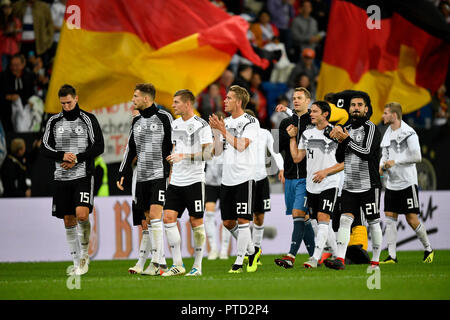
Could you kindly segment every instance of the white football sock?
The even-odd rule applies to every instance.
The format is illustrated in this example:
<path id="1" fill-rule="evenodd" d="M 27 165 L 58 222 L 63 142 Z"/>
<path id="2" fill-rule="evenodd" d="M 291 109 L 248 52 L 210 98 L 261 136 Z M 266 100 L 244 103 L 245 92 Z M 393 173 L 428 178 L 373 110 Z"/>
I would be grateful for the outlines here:
<path id="1" fill-rule="evenodd" d="M 167 264 L 165 256 L 165 245 L 164 236 L 164 232 L 163 230 L 161 237 L 161 244 L 159 256 L 159 260 L 158 260 L 160 265 L 164 265 L 166 266 Z M 164 225 L 162 228 L 164 229 Z"/>
<path id="2" fill-rule="evenodd" d="M 217 231 L 215 221 L 215 213 L 213 212 L 206 212 L 204 218 L 204 226 L 209 245 L 210 245 L 210 251 L 217 251 Z"/>
<path id="3" fill-rule="evenodd" d="M 331 248 L 331 252 L 333 256 L 333 257 L 337 257 L 337 252 L 336 235 L 334 231 L 333 230 L 332 225 L 332 221 L 330 218 L 328 233 L 327 242 L 327 246 Z"/>
<path id="4" fill-rule="evenodd" d="M 173 264 L 179 266 L 183 265 L 181 253 L 181 237 L 176 222 L 173 223 L 165 224 L 165 231 L 167 238 L 168 243 L 171 249 L 173 261 Z"/>
<path id="5" fill-rule="evenodd" d="M 67 242 L 69 246 L 71 256 L 73 260 L 74 266 L 75 267 L 79 267 L 80 263 L 80 244 L 77 230 L 77 226 L 76 225 L 72 227 L 66 227 L 66 236 Z"/>
<path id="6" fill-rule="evenodd" d="M 88 256 L 89 243 L 91 227 L 89 219 L 88 219 L 84 221 L 79 221 L 77 222 L 78 226 L 78 235 L 81 248 L 81 257 Z"/>
<path id="7" fill-rule="evenodd" d="M 255 224 L 253 226 L 253 235 L 252 235 L 254 246 L 261 248 L 261 243 L 263 238 L 264 230 L 264 225 L 259 226 Z"/>
<path id="8" fill-rule="evenodd" d="M 320 221 L 318 224 L 317 236 L 316 237 L 314 255 L 313 253 L 313 258 L 317 261 L 321 260 L 322 253 L 328 236 L 329 230 L 328 222 L 324 221 Z"/>
<path id="9" fill-rule="evenodd" d="M 200 270 L 202 269 L 202 264 L 203 252 L 206 239 L 204 224 L 201 225 L 194 228 L 193 227 L 194 241 L 195 250 L 194 255 L 194 262 L 193 267 L 194 267 Z"/>
<path id="10" fill-rule="evenodd" d="M 148 257 L 151 249 L 151 245 L 150 241 L 149 230 L 142 230 L 142 237 L 139 250 L 139 256 L 138 261 L 136 265 L 140 267 L 141 268 L 143 268 Z"/>
<path id="11" fill-rule="evenodd" d="M 162 235 L 163 230 L 162 225 L 161 219 L 154 219 L 152 220 L 151 221 L 151 227 L 152 257 L 151 262 L 157 264 L 159 264 L 160 254 L 161 251 Z"/>
<path id="12" fill-rule="evenodd" d="M 224 226 L 222 226 L 221 235 L 221 250 L 220 250 L 222 255 L 228 255 L 228 251 L 231 238 L 232 235 L 230 231 Z"/>
<path id="13" fill-rule="evenodd" d="M 315 219 L 310 219 L 310 222 L 314 232 L 314 239 L 316 242 L 318 231 L 318 221 Z"/>
<path id="14" fill-rule="evenodd" d="M 337 239 L 337 257 L 345 260 L 345 257 L 348 244 L 350 240 L 351 226 L 352 224 L 354 219 L 348 215 L 342 214 L 340 218 L 340 225 L 338 230 Z"/>
<path id="15" fill-rule="evenodd" d="M 238 225 L 237 223 L 233 228 L 228 230 L 235 239 L 237 240 L 239 232 Z"/>
<path id="16" fill-rule="evenodd" d="M 418 227 L 414 230 L 417 236 L 423 245 L 425 250 L 431 252 L 432 250 L 427 234 L 427 232 L 425 226 L 421 223 L 419 223 Z"/>
<path id="17" fill-rule="evenodd" d="M 396 260 L 396 253 L 397 231 L 397 219 L 394 218 L 387 215 L 385 221 L 386 223 L 385 236 L 387 244 L 389 256 Z"/>
<path id="18" fill-rule="evenodd" d="M 381 254 L 382 236 L 382 232 L 380 224 L 380 219 L 376 219 L 368 222 L 371 235 L 372 243 L 372 260 L 370 261 L 379 262 L 380 252 Z"/>
<path id="19" fill-rule="evenodd" d="M 236 259 L 235 264 L 239 265 L 243 265 L 244 256 L 249 248 L 249 243 L 251 240 L 251 234 L 249 226 L 249 222 L 245 224 L 239 224 L 238 226 L 239 232 L 238 230 L 237 241 L 237 255 Z M 254 247 L 253 250 L 254 252 Z"/>

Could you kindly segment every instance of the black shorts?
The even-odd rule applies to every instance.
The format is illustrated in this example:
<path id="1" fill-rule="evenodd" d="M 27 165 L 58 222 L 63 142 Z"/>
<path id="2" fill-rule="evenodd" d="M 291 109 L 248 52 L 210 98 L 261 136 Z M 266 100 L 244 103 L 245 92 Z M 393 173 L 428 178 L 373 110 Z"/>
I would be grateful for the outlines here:
<path id="1" fill-rule="evenodd" d="M 53 184 L 53 194 L 52 215 L 58 218 L 63 219 L 67 215 L 76 215 L 76 207 L 89 207 L 89 213 L 92 213 L 94 198 L 94 177 L 92 176 L 85 177 L 69 181 L 59 181 L 55 180 Z"/>
<path id="2" fill-rule="evenodd" d="M 270 193 L 269 181 L 267 177 L 266 178 L 258 181 L 256 181 L 255 188 L 255 193 L 254 208 L 253 212 L 256 213 L 264 213 L 271 210 Z"/>
<path id="3" fill-rule="evenodd" d="M 167 178 L 158 179 L 136 183 L 136 190 L 135 194 L 136 200 L 136 205 L 137 209 L 145 211 L 149 211 L 151 205 L 155 204 L 163 206 L 165 201 L 165 196 L 167 185 Z"/>
<path id="4" fill-rule="evenodd" d="M 204 214 L 205 185 L 201 182 L 198 182 L 191 185 L 185 186 L 176 186 L 169 184 L 166 195 L 166 201 L 164 206 L 164 210 L 172 210 L 178 212 L 178 218 L 180 218 L 187 207 L 189 215 L 198 218 L 202 218 Z"/>
<path id="5" fill-rule="evenodd" d="M 307 192 L 307 203 L 310 215 L 312 219 L 317 219 L 318 212 L 322 212 L 328 214 L 331 218 L 335 208 L 337 202 L 338 192 L 338 188 L 332 188 L 323 191 L 319 194 L 315 194 L 313 193 Z"/>
<path id="6" fill-rule="evenodd" d="M 255 190 L 255 180 L 251 180 L 234 186 L 227 186 L 222 184 L 221 187 L 220 203 L 221 215 L 222 220 L 236 220 L 239 218 L 243 218 L 252 221 L 253 219 L 253 202 Z"/>
<path id="7" fill-rule="evenodd" d="M 144 220 L 146 219 L 145 215 L 144 210 L 140 209 L 138 209 L 136 204 L 133 200 L 132 203 L 132 208 L 133 222 L 133 226 L 137 226 L 142 225 L 142 220 Z"/>
<path id="8" fill-rule="evenodd" d="M 360 216 L 362 211 L 364 213 L 364 217 L 368 220 L 380 219 L 379 205 L 380 201 L 380 188 L 371 188 L 370 190 L 360 193 L 343 190 L 341 197 L 341 210 L 342 214 L 349 213 L 356 217 Z"/>
<path id="9" fill-rule="evenodd" d="M 216 203 L 220 198 L 220 186 L 206 185 L 205 189 L 206 191 L 206 198 L 205 203 L 211 202 Z"/>
<path id="10" fill-rule="evenodd" d="M 420 214 L 420 205 L 418 193 L 418 185 L 413 185 L 405 189 L 399 190 L 392 190 L 386 189 L 384 197 L 384 212 L 391 212 L 399 214 L 404 214 L 413 213 Z"/>

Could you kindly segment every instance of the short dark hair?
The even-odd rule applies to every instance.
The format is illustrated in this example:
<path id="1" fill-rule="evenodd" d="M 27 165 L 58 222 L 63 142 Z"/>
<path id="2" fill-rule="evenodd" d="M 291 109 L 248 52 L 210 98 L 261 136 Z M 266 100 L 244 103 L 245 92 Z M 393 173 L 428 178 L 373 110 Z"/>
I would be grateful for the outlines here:
<path id="1" fill-rule="evenodd" d="M 76 97 L 76 89 L 72 86 L 68 84 L 63 84 L 65 85 L 61 86 L 58 92 L 58 97 L 65 97 L 69 95 L 73 96 L 71 97 Z"/>
<path id="2" fill-rule="evenodd" d="M 21 63 L 26 63 L 26 59 L 24 55 L 21 53 L 17 53 L 13 55 L 12 55 L 10 59 L 10 60 L 18 58 L 16 59 L 20 59 Z"/>
<path id="3" fill-rule="evenodd" d="M 142 83 L 141 84 L 137 84 L 135 87 L 135 91 L 138 90 L 142 93 L 146 95 L 148 95 L 154 100 L 156 96 L 156 90 L 152 83 Z"/>
<path id="4" fill-rule="evenodd" d="M 190 90 L 186 89 L 182 89 L 175 92 L 174 97 L 179 96 L 184 103 L 188 101 L 189 100 L 193 106 L 195 102 L 195 97 L 193 93 Z"/>
<path id="5" fill-rule="evenodd" d="M 350 104 L 351 104 L 351 100 L 355 99 L 356 98 L 364 99 L 363 100 L 366 106 L 369 106 L 370 104 L 370 98 L 367 98 L 369 97 L 363 94 L 356 93 L 356 94 L 352 96 L 350 100 Z"/>
<path id="6" fill-rule="evenodd" d="M 329 104 L 325 101 L 322 101 L 318 100 L 320 101 L 316 101 L 311 105 L 315 105 L 321 109 L 323 115 L 324 112 L 328 112 L 328 116 L 325 118 L 328 120 L 330 119 L 331 113 L 331 108 Z"/>

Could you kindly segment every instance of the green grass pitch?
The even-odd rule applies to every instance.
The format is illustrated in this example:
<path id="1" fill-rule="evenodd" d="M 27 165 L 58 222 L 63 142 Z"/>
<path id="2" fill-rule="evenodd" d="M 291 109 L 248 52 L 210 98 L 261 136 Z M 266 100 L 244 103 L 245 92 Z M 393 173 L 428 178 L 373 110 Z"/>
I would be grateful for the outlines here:
<path id="1" fill-rule="evenodd" d="M 80 278 L 80 289 L 68 289 L 65 271 L 70 262 L 22 263 L 0 263 L 0 299 L 5 300 L 30 299 L 30 300 L 51 299 L 75 300 L 80 299 L 108 299 L 189 300 L 283 300 L 324 299 L 328 300 L 343 299 L 430 300 L 450 300 L 450 251 L 436 250 L 433 264 L 422 264 L 423 251 L 398 252 L 399 265 L 380 265 L 380 289 L 369 289 L 367 283 L 375 285 L 375 273 L 367 273 L 367 265 L 348 265 L 345 271 L 328 270 L 325 266 L 312 270 L 303 268 L 302 263 L 307 260 L 307 255 L 298 255 L 295 267 L 288 270 L 276 266 L 273 262 L 275 255 L 263 255 L 261 259 L 263 265 L 254 273 L 231 274 L 227 273 L 234 259 L 209 261 L 205 258 L 203 262 L 203 277 L 190 277 L 178 276 L 169 278 L 128 275 L 127 270 L 137 260 L 91 261 L 89 273 Z M 183 259 L 187 269 L 191 267 L 194 259 Z M 382 257 L 387 255 L 383 252 Z"/>

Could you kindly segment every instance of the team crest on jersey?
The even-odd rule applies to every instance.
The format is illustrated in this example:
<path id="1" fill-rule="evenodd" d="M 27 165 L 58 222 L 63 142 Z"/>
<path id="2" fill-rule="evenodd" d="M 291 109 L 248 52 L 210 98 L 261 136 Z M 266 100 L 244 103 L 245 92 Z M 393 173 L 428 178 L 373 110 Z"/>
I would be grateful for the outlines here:
<path id="1" fill-rule="evenodd" d="M 189 124 L 187 128 L 187 132 L 190 136 L 194 131 L 195 127 L 194 128 L 194 124 Z"/>
<path id="2" fill-rule="evenodd" d="M 61 134 L 65 132 L 63 131 L 65 131 L 63 127 L 59 127 L 57 130 L 58 133 Z"/>
<path id="3" fill-rule="evenodd" d="M 362 133 L 361 135 L 360 133 L 355 136 L 355 141 L 357 142 L 361 142 L 363 139 Z"/>
<path id="4" fill-rule="evenodd" d="M 237 130 L 240 131 L 241 131 L 244 125 L 242 122 L 239 122 L 237 125 Z"/>
<path id="5" fill-rule="evenodd" d="M 153 123 L 151 124 L 150 125 L 150 131 L 152 131 L 152 132 L 157 130 L 158 127 L 157 124 Z"/>
<path id="6" fill-rule="evenodd" d="M 77 126 L 74 131 L 77 135 L 79 135 L 83 133 L 83 128 L 81 126 Z"/>
<path id="7" fill-rule="evenodd" d="M 139 134 L 142 130 L 142 128 L 139 124 L 136 128 L 136 129 Z"/>

